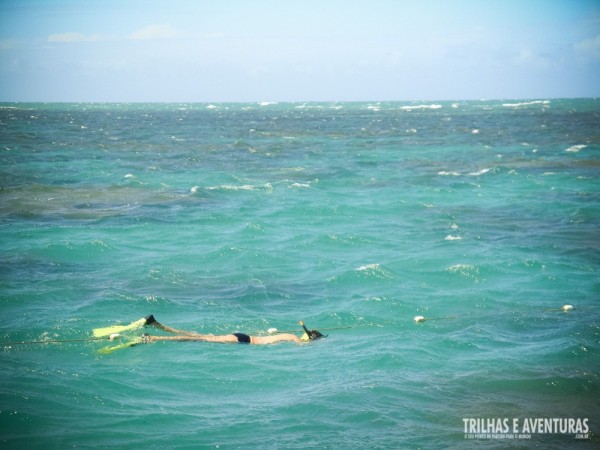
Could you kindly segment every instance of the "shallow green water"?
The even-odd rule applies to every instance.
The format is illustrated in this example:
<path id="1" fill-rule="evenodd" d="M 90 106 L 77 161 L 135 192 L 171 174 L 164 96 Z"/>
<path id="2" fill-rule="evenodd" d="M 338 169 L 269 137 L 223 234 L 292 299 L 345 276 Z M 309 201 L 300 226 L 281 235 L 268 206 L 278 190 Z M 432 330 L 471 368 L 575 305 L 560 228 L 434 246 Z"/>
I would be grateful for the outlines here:
<path id="1" fill-rule="evenodd" d="M 299 332 L 299 318 L 313 328 L 353 327 L 330 331 L 327 339 L 304 346 L 285 344 L 267 347 L 194 343 L 161 343 L 132 347 L 106 356 L 96 353 L 106 342 L 4 345 L 0 365 L 0 429 L 3 448 L 446 448 L 535 446 L 554 448 L 593 446 L 600 428 L 599 331 L 600 103 L 595 99 L 491 102 L 282 104 L 2 104 L 0 115 L 0 336 L 4 342 L 88 338 L 93 328 L 128 323 L 151 313 L 168 326 L 204 332 L 261 334 L 271 327 Z M 539 418 L 588 418 L 591 438 L 578 441 L 573 434 L 533 434 L 529 440 L 465 438 L 463 418 Z M 444 319 L 413 323 L 415 315 Z M 559 311 L 565 303 L 576 306 L 572 312 Z"/>

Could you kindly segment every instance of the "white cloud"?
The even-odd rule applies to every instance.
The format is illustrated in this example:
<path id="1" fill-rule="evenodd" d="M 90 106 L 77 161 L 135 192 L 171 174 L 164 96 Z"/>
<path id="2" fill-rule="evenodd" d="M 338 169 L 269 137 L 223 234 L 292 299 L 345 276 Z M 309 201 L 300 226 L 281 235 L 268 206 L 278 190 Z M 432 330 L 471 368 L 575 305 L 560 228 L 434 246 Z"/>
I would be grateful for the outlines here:
<path id="1" fill-rule="evenodd" d="M 149 40 L 170 39 L 180 37 L 181 33 L 169 24 L 163 25 L 150 25 L 135 31 L 125 38 L 132 40 Z M 47 42 L 52 43 L 68 43 L 95 42 L 111 40 L 120 40 L 125 37 L 120 37 L 94 34 L 88 35 L 78 32 L 65 32 L 48 35 Z"/>
<path id="2" fill-rule="evenodd" d="M 53 43 L 64 43 L 87 42 L 96 42 L 108 39 L 99 35 L 85 35 L 81 33 L 75 32 L 66 32 L 64 33 L 59 33 L 48 36 L 47 41 Z"/>
<path id="3" fill-rule="evenodd" d="M 600 35 L 595 36 L 597 37 L 581 41 L 575 44 L 574 45 L 574 49 L 577 55 L 583 58 L 588 59 L 600 59 Z"/>
<path id="4" fill-rule="evenodd" d="M 143 40 L 166 39 L 171 39 L 180 36 L 179 31 L 168 24 L 163 25 L 150 25 L 136 31 L 130 34 L 129 38 L 133 40 Z"/>
<path id="5" fill-rule="evenodd" d="M 556 61 L 550 55 L 536 52 L 529 48 L 522 48 L 518 56 L 514 58 L 514 62 L 519 65 L 529 66 L 539 68 L 546 69 L 554 67 L 556 65 Z"/>

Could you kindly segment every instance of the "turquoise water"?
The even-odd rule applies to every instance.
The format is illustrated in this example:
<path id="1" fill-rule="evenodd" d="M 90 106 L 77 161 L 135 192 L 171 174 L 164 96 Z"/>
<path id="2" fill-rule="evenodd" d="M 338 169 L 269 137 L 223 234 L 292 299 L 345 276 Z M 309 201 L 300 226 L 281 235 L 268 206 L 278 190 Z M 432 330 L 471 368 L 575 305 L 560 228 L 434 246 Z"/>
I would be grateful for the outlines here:
<path id="1" fill-rule="evenodd" d="M 461 448 L 488 447 L 591 448 L 598 445 L 600 428 L 600 235 L 600 100 L 584 99 L 406 103 L 208 104 L 0 104 L 0 329 L 0 441 L 3 448 Z M 270 327 L 296 332 L 301 318 L 312 328 L 334 328 L 326 339 L 306 345 L 247 346 L 200 343 L 153 343 L 99 355 L 106 340 L 14 345 L 8 342 L 87 339 L 93 328 L 128 323 L 150 314 L 171 327 L 203 332 L 264 334 Z M 465 437 L 464 418 L 561 418 L 588 419 L 590 436 L 584 441 L 571 434 L 532 434 L 529 440 Z M 417 314 L 434 320 L 415 324 Z M 567 313 L 559 309 L 567 303 L 576 307 Z"/>

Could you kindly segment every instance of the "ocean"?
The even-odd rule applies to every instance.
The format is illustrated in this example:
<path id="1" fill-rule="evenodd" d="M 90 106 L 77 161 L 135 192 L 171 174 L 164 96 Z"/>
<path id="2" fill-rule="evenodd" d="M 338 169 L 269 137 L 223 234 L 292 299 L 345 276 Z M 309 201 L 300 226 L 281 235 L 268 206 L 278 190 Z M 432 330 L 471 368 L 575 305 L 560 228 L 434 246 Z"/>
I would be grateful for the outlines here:
<path id="1" fill-rule="evenodd" d="M 341 103 L 121 104 L 0 104 L 0 447 L 8 449 L 122 448 L 199 449 L 277 449 L 598 448 L 600 438 L 600 99 L 540 99 L 494 101 Z M 128 324 L 150 314 L 167 326 L 204 333 L 266 335 L 269 327 L 300 334 L 299 319 L 329 336 L 308 344 L 232 345 L 197 342 L 162 342 L 130 346 L 105 355 L 100 350 L 117 342 L 91 339 L 93 328 Z M 143 333 L 167 334 L 147 326 L 123 334 L 118 342 L 132 342 Z"/>

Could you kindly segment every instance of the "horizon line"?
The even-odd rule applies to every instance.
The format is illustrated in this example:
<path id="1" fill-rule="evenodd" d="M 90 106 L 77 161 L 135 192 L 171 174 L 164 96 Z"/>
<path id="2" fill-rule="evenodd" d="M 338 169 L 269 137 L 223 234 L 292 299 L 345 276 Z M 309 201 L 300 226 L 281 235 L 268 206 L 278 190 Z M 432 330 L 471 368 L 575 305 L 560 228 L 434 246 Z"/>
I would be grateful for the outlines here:
<path id="1" fill-rule="evenodd" d="M 446 103 L 459 102 L 513 101 L 517 100 L 522 101 L 580 100 L 595 100 L 600 99 L 600 96 L 591 96 L 589 97 L 515 97 L 467 99 L 433 99 L 411 100 L 284 100 L 280 101 L 274 100 L 247 100 L 249 101 L 225 100 L 214 101 L 202 100 L 193 100 L 189 101 L 179 100 L 134 100 L 130 101 L 110 100 L 103 101 L 91 100 L 54 100 L 50 101 L 44 100 L 0 100 L 0 104 L 204 104 L 208 105 L 215 104 L 257 104 L 263 106 L 267 106 L 279 104 L 338 103 L 423 103 L 442 102 Z"/>

